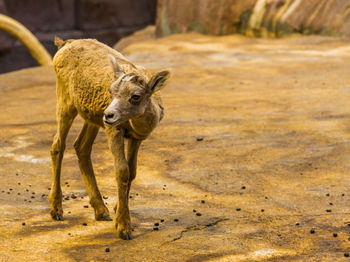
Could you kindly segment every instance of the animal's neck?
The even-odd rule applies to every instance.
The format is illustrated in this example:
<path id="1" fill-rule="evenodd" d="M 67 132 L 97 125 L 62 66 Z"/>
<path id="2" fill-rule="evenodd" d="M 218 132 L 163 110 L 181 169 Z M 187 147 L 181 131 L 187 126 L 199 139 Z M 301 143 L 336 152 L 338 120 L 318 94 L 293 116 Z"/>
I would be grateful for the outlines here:
<path id="1" fill-rule="evenodd" d="M 141 139 L 145 139 L 152 131 L 157 125 L 161 119 L 162 118 L 163 110 L 161 103 L 161 101 L 157 101 L 151 98 L 147 106 L 146 107 L 144 114 L 129 120 L 129 123 L 131 127 L 134 134 L 135 138 Z"/>

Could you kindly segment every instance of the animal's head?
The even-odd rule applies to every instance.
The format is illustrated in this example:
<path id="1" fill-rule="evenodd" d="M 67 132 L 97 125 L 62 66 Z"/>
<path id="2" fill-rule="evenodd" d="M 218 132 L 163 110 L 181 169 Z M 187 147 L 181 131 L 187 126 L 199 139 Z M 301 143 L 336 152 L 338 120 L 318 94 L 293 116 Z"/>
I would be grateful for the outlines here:
<path id="1" fill-rule="evenodd" d="M 109 89 L 112 99 L 112 101 L 104 112 L 103 121 L 108 125 L 115 126 L 132 118 L 142 115 L 144 113 L 152 95 L 164 87 L 166 82 L 170 75 L 169 71 L 161 71 L 152 76 L 148 81 L 144 76 L 135 74 L 133 73 L 125 74 L 118 65 L 114 57 L 110 55 L 110 60 L 116 76 L 120 76 L 113 82 Z"/>

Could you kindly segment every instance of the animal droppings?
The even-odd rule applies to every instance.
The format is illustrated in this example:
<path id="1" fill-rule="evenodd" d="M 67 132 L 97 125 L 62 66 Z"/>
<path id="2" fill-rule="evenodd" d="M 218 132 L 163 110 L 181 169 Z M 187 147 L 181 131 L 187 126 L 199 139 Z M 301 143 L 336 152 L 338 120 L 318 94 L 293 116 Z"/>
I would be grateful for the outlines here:
<path id="1" fill-rule="evenodd" d="M 201 216 L 202 214 L 198 212 L 196 214 L 197 216 Z"/>
<path id="2" fill-rule="evenodd" d="M 154 232 L 155 231 L 158 231 L 160 229 L 157 227 L 153 227 Z"/>
<path id="3" fill-rule="evenodd" d="M 264 212 L 266 210 L 262 209 L 261 208 L 261 212 Z"/>
<path id="4" fill-rule="evenodd" d="M 108 199 L 108 197 L 107 196 L 103 196 L 103 199 Z"/>
<path id="5" fill-rule="evenodd" d="M 196 211 L 194 208 L 193 210 L 194 214 Z"/>
<path id="6" fill-rule="evenodd" d="M 236 211 L 241 211 L 241 208 L 236 208 Z"/>
<path id="7" fill-rule="evenodd" d="M 31 196 L 32 199 L 36 198 L 34 197 L 36 196 Z"/>
<path id="8" fill-rule="evenodd" d="M 310 231 L 311 234 L 314 234 L 315 232 L 314 228 L 313 230 L 312 228 Z"/>
<path id="9" fill-rule="evenodd" d="M 22 226 L 25 226 L 27 224 L 24 222 L 22 222 Z"/>
<path id="10" fill-rule="evenodd" d="M 326 196 L 329 197 L 330 195 L 331 194 L 327 193 Z"/>
<path id="11" fill-rule="evenodd" d="M 72 199 L 76 199 L 77 198 L 73 193 L 71 196 Z"/>
<path id="12" fill-rule="evenodd" d="M 344 257 L 349 257 L 349 253 L 344 253 Z"/>
<path id="13" fill-rule="evenodd" d="M 164 221 L 164 219 L 161 219 L 160 222 L 163 223 Z"/>
<path id="14" fill-rule="evenodd" d="M 110 252 L 110 250 L 111 249 L 107 248 L 106 247 L 105 252 Z"/>
<path id="15" fill-rule="evenodd" d="M 203 138 L 200 137 L 195 140 L 197 141 L 203 141 Z"/>
<path id="16" fill-rule="evenodd" d="M 85 205 L 82 207 L 87 208 L 88 208 L 88 205 Z"/>
<path id="17" fill-rule="evenodd" d="M 130 200 L 132 197 L 133 196 L 129 196 Z"/>
<path id="18" fill-rule="evenodd" d="M 341 196 L 343 196 L 341 197 L 345 196 L 344 192 Z"/>
<path id="19" fill-rule="evenodd" d="M 329 205 L 333 205 L 332 201 L 331 203 L 330 201 Z"/>
<path id="20" fill-rule="evenodd" d="M 205 200 L 201 200 L 201 203 L 204 204 L 205 202 Z"/>
<path id="21" fill-rule="evenodd" d="M 300 224 L 301 223 L 296 223 L 295 226 L 299 226 Z"/>
<path id="22" fill-rule="evenodd" d="M 333 211 L 331 209 L 327 209 L 326 212 L 328 212 L 328 213 Z"/>
<path id="23" fill-rule="evenodd" d="M 333 237 L 337 237 L 339 235 L 337 233 L 333 233 Z"/>
<path id="24" fill-rule="evenodd" d="M 244 190 L 246 189 L 246 186 L 242 186 L 241 189 Z"/>
<path id="25" fill-rule="evenodd" d="M 180 220 L 176 218 L 175 217 L 174 222 L 178 222 Z"/>
<path id="26" fill-rule="evenodd" d="M 86 226 L 87 226 L 87 223 L 85 222 L 81 225 Z"/>
<path id="27" fill-rule="evenodd" d="M 153 224 L 155 225 L 153 226 L 159 226 L 159 223 L 157 222 Z"/>

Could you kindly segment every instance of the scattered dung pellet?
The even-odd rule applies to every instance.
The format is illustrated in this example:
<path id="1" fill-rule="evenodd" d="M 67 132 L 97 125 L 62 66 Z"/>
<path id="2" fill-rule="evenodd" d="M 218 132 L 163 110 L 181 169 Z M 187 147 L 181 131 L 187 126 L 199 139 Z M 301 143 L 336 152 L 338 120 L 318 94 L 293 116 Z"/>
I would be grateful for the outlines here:
<path id="1" fill-rule="evenodd" d="M 24 202 L 28 201 L 26 200 L 28 199 L 24 199 Z"/>
<path id="2" fill-rule="evenodd" d="M 7 192 L 7 194 L 10 194 L 10 192 Z"/>
<path id="3" fill-rule="evenodd" d="M 77 198 L 73 193 L 71 196 L 72 199 L 76 199 Z"/>
<path id="4" fill-rule="evenodd" d="M 106 248 L 105 251 L 106 252 L 110 252 L 110 248 Z"/>
<path id="5" fill-rule="evenodd" d="M 164 221 L 164 219 L 161 219 L 160 222 L 163 223 Z"/>
<path id="6" fill-rule="evenodd" d="M 333 233 L 333 237 L 337 237 L 339 235 L 337 233 Z"/>
<path id="7" fill-rule="evenodd" d="M 261 212 L 264 212 L 266 210 L 262 209 L 261 208 Z"/>
<path id="8" fill-rule="evenodd" d="M 201 216 L 202 214 L 198 212 L 196 214 L 197 216 Z"/>
<path id="9" fill-rule="evenodd" d="M 178 222 L 180 220 L 176 218 L 175 217 L 174 222 Z"/>
<path id="10" fill-rule="evenodd" d="M 331 202 L 328 204 L 332 206 L 334 204 Z"/>
<path id="11" fill-rule="evenodd" d="M 27 202 L 31 203 L 33 201 L 30 200 Z"/>
<path id="12" fill-rule="evenodd" d="M 29 192 L 28 188 L 27 190 L 26 188 L 26 192 Z"/>
<path id="13" fill-rule="evenodd" d="M 194 208 L 193 210 L 194 214 L 196 211 Z"/>
<path id="14" fill-rule="evenodd" d="M 345 196 L 344 192 L 341 196 Z"/>
<path id="15" fill-rule="evenodd" d="M 32 192 L 33 196 L 35 193 L 36 192 Z"/>
<path id="16" fill-rule="evenodd" d="M 331 209 L 327 209 L 326 212 L 328 212 L 328 213 L 333 211 Z"/>
<path id="17" fill-rule="evenodd" d="M 63 198 L 68 201 L 69 199 L 68 195 L 67 197 Z"/>
<path id="18" fill-rule="evenodd" d="M 108 199 L 108 197 L 107 196 L 103 196 L 103 199 Z"/>
<path id="19" fill-rule="evenodd" d="M 159 223 L 157 222 L 153 224 L 155 225 L 153 226 L 159 226 Z"/>
<path id="20" fill-rule="evenodd" d="M 87 226 L 87 223 L 85 222 L 81 225 L 86 226 Z"/>
<path id="21" fill-rule="evenodd" d="M 68 233 L 69 236 L 71 236 L 71 233 Z"/>
<path id="22" fill-rule="evenodd" d="M 201 203 L 204 204 L 205 202 L 205 200 L 201 200 Z"/>
<path id="23" fill-rule="evenodd" d="M 331 194 L 327 193 L 326 196 L 329 197 L 330 195 Z"/>
<path id="24" fill-rule="evenodd" d="M 43 194 L 42 195 L 41 197 L 45 197 L 47 195 Z"/>
<path id="25" fill-rule="evenodd" d="M 242 186 L 241 189 L 244 190 L 246 189 L 246 186 Z"/>
<path id="26" fill-rule="evenodd" d="M 210 227 L 214 225 L 213 223 L 208 223 L 210 224 L 206 224 L 206 227 Z"/>
<path id="27" fill-rule="evenodd" d="M 16 173 L 16 177 L 17 176 L 20 174 Z"/>
<path id="28" fill-rule="evenodd" d="M 36 198 L 34 197 L 36 196 L 31 196 L 32 199 Z"/>
<path id="29" fill-rule="evenodd" d="M 71 211 L 66 212 L 69 214 L 71 214 Z"/>
<path id="30" fill-rule="evenodd" d="M 11 188 L 8 190 L 12 191 L 14 189 Z"/>
<path id="31" fill-rule="evenodd" d="M 349 257 L 349 253 L 344 253 L 344 257 Z"/>
<path id="32" fill-rule="evenodd" d="M 65 182 L 66 186 L 68 183 L 69 182 Z"/>
<path id="33" fill-rule="evenodd" d="M 165 187 L 166 187 L 166 184 L 162 185 Z"/>
<path id="34" fill-rule="evenodd" d="M 25 226 L 27 224 L 24 222 L 22 222 L 22 226 Z"/>
<path id="35" fill-rule="evenodd" d="M 136 193 L 136 197 L 137 196 L 140 194 Z M 108 197 L 107 196 L 107 198 L 108 198 Z"/>
<path id="36" fill-rule="evenodd" d="M 268 197 L 265 197 L 265 199 L 268 199 Z"/>
<path id="37" fill-rule="evenodd" d="M 85 208 L 86 208 L 90 207 L 87 205 L 82 206 Z"/>
<path id="38" fill-rule="evenodd" d="M 19 183 L 18 181 L 18 185 L 21 185 L 20 181 Z"/>
<path id="39" fill-rule="evenodd" d="M 133 196 L 129 196 L 130 200 L 132 197 Z"/>
<path id="40" fill-rule="evenodd" d="M 18 192 L 17 195 L 20 195 L 20 192 Z"/>
<path id="41" fill-rule="evenodd" d="M 154 232 L 155 231 L 158 231 L 160 229 L 157 227 L 153 227 Z"/>
<path id="42" fill-rule="evenodd" d="M 3 190 L 0 192 L 4 193 L 6 191 Z"/>
<path id="43" fill-rule="evenodd" d="M 29 187 L 31 187 L 31 184 L 29 184 Z"/>
<path id="44" fill-rule="evenodd" d="M 313 230 L 312 228 L 310 231 L 311 234 L 314 234 L 315 232 L 314 228 Z"/>
<path id="45" fill-rule="evenodd" d="M 350 228 L 350 223 L 348 224 L 347 224 Z"/>
<path id="46" fill-rule="evenodd" d="M 349 236 L 348 241 L 350 241 L 350 237 Z"/>
<path id="47" fill-rule="evenodd" d="M 196 138 L 197 141 L 203 141 L 203 138 L 201 137 Z"/>
<path id="48" fill-rule="evenodd" d="M 241 208 L 236 208 L 236 211 L 241 211 Z"/>
<path id="49" fill-rule="evenodd" d="M 50 186 L 48 189 L 49 190 L 51 190 Z"/>
<path id="50" fill-rule="evenodd" d="M 300 224 L 301 223 L 296 223 L 295 226 L 299 226 Z"/>
<path id="51" fill-rule="evenodd" d="M 67 183 L 66 187 L 70 187 L 69 183 L 68 185 Z"/>

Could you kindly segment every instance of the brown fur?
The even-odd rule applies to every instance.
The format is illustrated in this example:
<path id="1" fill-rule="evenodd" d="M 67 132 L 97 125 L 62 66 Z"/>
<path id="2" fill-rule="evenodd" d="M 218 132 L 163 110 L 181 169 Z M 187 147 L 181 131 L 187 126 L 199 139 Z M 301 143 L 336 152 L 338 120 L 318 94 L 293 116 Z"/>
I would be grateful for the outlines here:
<path id="1" fill-rule="evenodd" d="M 95 211 L 95 220 L 110 220 L 109 212 L 103 201 L 96 182 L 90 156 L 93 142 L 100 127 L 105 128 L 109 143 L 110 149 L 114 157 L 114 162 L 118 187 L 118 203 L 116 209 L 116 226 L 119 236 L 124 239 L 130 239 L 130 218 L 128 204 L 128 197 L 131 184 L 136 175 L 137 158 L 138 150 L 142 140 L 147 138 L 163 117 L 163 109 L 160 96 L 154 93 L 162 88 L 169 77 L 169 71 L 161 71 L 153 76 L 142 67 L 136 66 L 115 50 L 93 39 L 67 40 L 66 42 L 56 37 L 55 42 L 59 48 L 53 60 L 56 72 L 57 90 L 57 115 L 58 129 L 51 150 L 53 174 L 53 182 L 50 195 L 51 215 L 55 220 L 62 220 L 62 194 L 60 183 L 61 164 L 65 148 L 65 141 L 69 130 L 75 117 L 79 114 L 84 118 L 85 124 L 74 145 L 79 161 L 79 166 L 90 197 L 90 202 Z M 124 151 L 124 138 L 128 139 L 126 157 Z"/>

